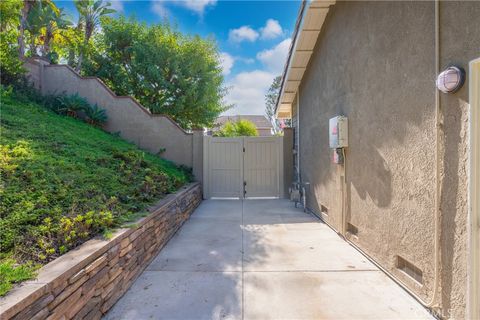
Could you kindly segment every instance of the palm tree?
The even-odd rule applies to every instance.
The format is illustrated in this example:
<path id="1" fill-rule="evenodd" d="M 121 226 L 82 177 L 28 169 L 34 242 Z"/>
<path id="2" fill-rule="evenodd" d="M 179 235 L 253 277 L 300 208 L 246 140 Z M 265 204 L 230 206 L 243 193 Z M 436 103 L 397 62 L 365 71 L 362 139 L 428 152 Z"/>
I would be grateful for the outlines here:
<path id="1" fill-rule="evenodd" d="M 25 38 L 24 34 L 25 30 L 27 27 L 27 18 L 35 2 L 35 0 L 24 0 L 23 3 L 23 7 L 21 13 L 21 19 L 19 29 L 18 43 L 19 51 L 19 55 L 22 59 L 25 55 Z"/>
<path id="2" fill-rule="evenodd" d="M 47 56 L 50 52 L 50 48 L 51 42 L 56 34 L 59 34 L 59 31 L 67 27 L 70 23 L 66 18 L 66 16 L 63 10 L 50 5 L 46 6 L 39 1 L 30 10 L 27 19 L 26 29 L 29 31 L 31 43 L 30 44 L 30 50 L 33 56 L 37 54 L 37 40 L 40 39 L 42 43 L 42 50 L 43 56 Z"/>
<path id="3" fill-rule="evenodd" d="M 96 30 L 100 23 L 100 18 L 105 15 L 117 12 L 113 9 L 109 8 L 112 4 L 109 2 L 103 2 L 103 0 L 75 0 L 75 5 L 80 15 L 79 20 L 79 25 L 83 26 L 84 30 L 84 41 L 82 50 L 81 50 L 77 66 L 76 67 L 76 71 L 80 71 L 84 56 L 84 54 L 90 39 Z"/>
<path id="4" fill-rule="evenodd" d="M 45 11 L 45 36 L 43 46 L 43 53 L 46 57 L 50 52 L 50 48 L 51 42 L 56 34 L 58 34 L 61 30 L 65 29 L 72 24 L 68 19 L 63 9 L 59 9 L 58 14 L 51 9 L 51 7 L 47 7 Z"/>
<path id="5" fill-rule="evenodd" d="M 53 11 L 58 13 L 58 9 L 54 4 L 53 0 L 23 0 L 23 6 L 21 12 L 18 41 L 19 55 L 22 59 L 25 55 L 25 31 L 28 27 L 28 19 L 30 12 L 34 7 L 38 3 L 42 3 L 50 7 Z"/>

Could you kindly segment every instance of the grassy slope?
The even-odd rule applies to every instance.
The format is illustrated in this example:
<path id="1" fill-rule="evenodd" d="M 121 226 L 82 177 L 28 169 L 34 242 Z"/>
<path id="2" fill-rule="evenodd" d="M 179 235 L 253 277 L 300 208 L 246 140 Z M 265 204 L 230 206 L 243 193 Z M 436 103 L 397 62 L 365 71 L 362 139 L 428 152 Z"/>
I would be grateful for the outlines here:
<path id="1" fill-rule="evenodd" d="M 141 151 L 128 142 L 74 119 L 57 115 L 33 103 L 20 102 L 4 95 L 1 104 L 0 167 L 1 180 L 0 191 L 0 261 L 12 257 L 21 262 L 31 261 L 45 263 L 92 237 L 133 218 L 166 193 L 172 192 L 189 180 L 188 174 L 169 162 Z"/>

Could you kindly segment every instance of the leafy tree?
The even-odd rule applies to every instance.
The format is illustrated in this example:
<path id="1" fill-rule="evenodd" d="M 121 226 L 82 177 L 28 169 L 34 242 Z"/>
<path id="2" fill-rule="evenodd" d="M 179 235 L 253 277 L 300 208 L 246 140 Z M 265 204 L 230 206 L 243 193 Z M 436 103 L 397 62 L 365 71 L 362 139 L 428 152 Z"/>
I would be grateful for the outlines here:
<path id="1" fill-rule="evenodd" d="M 274 133 L 277 134 L 280 130 L 279 123 L 275 116 L 275 108 L 277 101 L 281 85 L 281 76 L 277 76 L 273 81 L 265 96 L 265 108 L 266 106 L 265 112 L 267 117 L 271 123 L 273 127 Z"/>
<path id="2" fill-rule="evenodd" d="M 102 21 L 102 34 L 97 37 L 98 46 L 103 46 L 105 51 L 93 54 L 89 60 L 85 60 L 84 70 L 86 74 L 98 76 L 119 95 L 130 95 L 134 97 L 152 112 L 171 116 L 176 122 L 186 129 L 211 126 L 220 113 L 228 109 L 221 103 L 225 92 L 222 86 L 223 80 L 218 50 L 213 40 L 192 36 L 183 35 L 175 29 L 166 24 L 147 25 L 136 21 L 132 18 L 128 19 L 122 17 L 117 20 L 106 16 Z"/>
<path id="3" fill-rule="evenodd" d="M 83 34 L 81 30 L 76 26 L 69 26 L 66 28 L 61 30 L 60 36 L 55 36 L 53 41 L 51 45 L 51 52 L 55 52 L 58 56 L 70 66 L 76 69 L 77 63 L 78 58 L 80 53 L 83 48 Z M 87 52 L 90 51 L 93 44 L 89 42 Z"/>
<path id="4" fill-rule="evenodd" d="M 17 40 L 19 35 L 20 19 L 20 12 L 23 4 L 21 0 L 9 0 L 5 1 L 0 1 L 0 82 L 3 84 L 11 84 L 19 80 L 23 72 L 22 63 L 18 57 L 18 47 Z"/>
<path id="5" fill-rule="evenodd" d="M 19 19 L 20 15 L 20 11 L 23 4 L 21 0 L 6 0 L 4 1 L 0 1 L 0 12 L 1 16 L 0 23 L 0 30 L 2 33 L 10 30 L 18 28 L 20 23 Z"/>
<path id="6" fill-rule="evenodd" d="M 103 0 L 75 0 L 75 5 L 79 13 L 79 24 L 80 28 L 84 30 L 84 38 L 83 47 L 80 53 L 79 59 L 76 68 L 77 72 L 81 70 L 82 65 L 86 49 L 91 38 L 100 25 L 100 19 L 104 16 L 116 12 L 115 10 L 110 8 L 111 4 L 110 2 L 103 2 Z"/>
<path id="7" fill-rule="evenodd" d="M 223 126 L 214 136 L 227 137 L 250 136 L 258 136 L 258 132 L 254 123 L 248 120 L 240 120 L 236 122 L 227 121 Z"/>

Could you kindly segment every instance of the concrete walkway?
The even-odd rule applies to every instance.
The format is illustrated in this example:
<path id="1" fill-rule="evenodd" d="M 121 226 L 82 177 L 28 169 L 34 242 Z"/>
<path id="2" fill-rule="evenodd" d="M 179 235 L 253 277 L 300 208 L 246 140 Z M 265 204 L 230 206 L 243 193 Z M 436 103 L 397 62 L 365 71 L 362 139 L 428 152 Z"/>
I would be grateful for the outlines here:
<path id="1" fill-rule="evenodd" d="M 384 274 L 319 220 L 298 210 L 288 200 L 210 200 L 203 202 L 190 219 L 160 253 L 124 296 L 107 315 L 106 319 L 366 319 L 432 319 L 428 312 Z"/>

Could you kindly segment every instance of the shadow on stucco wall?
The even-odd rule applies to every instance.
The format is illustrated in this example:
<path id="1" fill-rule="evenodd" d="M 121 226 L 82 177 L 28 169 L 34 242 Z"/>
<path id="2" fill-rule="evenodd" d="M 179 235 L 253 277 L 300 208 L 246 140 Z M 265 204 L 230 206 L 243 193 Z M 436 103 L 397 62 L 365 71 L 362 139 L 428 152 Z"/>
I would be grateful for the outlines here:
<path id="1" fill-rule="evenodd" d="M 362 146 L 363 152 L 368 155 L 368 159 L 360 160 L 365 163 L 369 163 L 368 167 L 347 169 L 348 181 L 349 188 L 353 187 L 361 199 L 366 200 L 368 196 L 378 208 L 383 208 L 387 207 L 391 204 L 393 187 L 392 186 L 392 175 L 391 170 L 387 162 L 375 146 L 368 144 Z"/>

